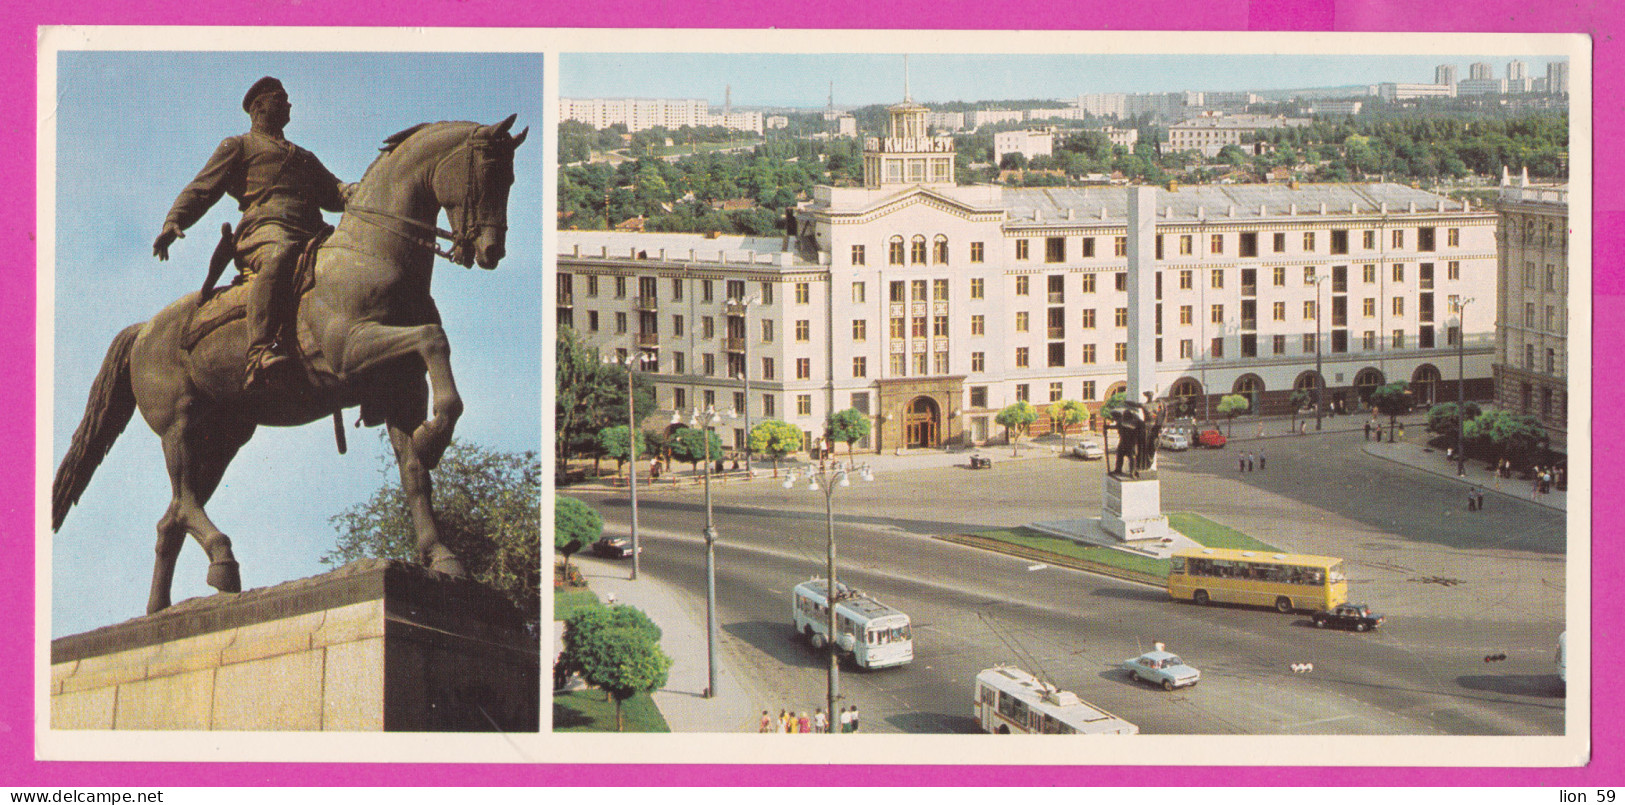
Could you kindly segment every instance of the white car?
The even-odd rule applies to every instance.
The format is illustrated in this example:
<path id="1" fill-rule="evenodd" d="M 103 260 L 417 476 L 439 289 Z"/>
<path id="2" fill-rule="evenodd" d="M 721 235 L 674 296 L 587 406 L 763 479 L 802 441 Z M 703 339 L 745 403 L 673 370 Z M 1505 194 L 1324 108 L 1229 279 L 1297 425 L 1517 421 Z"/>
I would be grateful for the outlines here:
<path id="1" fill-rule="evenodd" d="M 1158 439 L 1158 445 L 1160 449 L 1172 451 L 1182 451 L 1190 449 L 1190 440 L 1188 436 L 1181 432 L 1163 432 Z"/>
<path id="2" fill-rule="evenodd" d="M 1071 453 L 1076 457 L 1086 460 L 1095 460 L 1104 458 L 1104 451 L 1100 443 L 1094 440 L 1084 440 L 1073 446 Z"/>

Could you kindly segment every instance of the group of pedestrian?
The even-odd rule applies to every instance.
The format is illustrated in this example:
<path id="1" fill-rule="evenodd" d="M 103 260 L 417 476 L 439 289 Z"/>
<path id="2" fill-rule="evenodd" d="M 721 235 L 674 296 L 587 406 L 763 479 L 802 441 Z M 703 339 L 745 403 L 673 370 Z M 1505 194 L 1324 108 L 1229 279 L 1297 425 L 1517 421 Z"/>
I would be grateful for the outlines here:
<path id="1" fill-rule="evenodd" d="M 1561 468 L 1549 466 L 1534 466 L 1532 470 L 1532 495 L 1545 494 L 1550 493 L 1552 486 L 1561 480 Z"/>
<path id="2" fill-rule="evenodd" d="M 797 712 L 783 709 L 777 718 L 773 717 L 767 709 L 762 712 L 759 727 L 759 733 L 827 733 L 831 731 L 831 724 L 823 708 L 818 708 L 810 715 L 805 711 Z M 839 710 L 836 719 L 836 727 L 840 733 L 848 733 L 857 732 L 859 727 L 859 708 L 855 705 Z"/>
<path id="3" fill-rule="evenodd" d="M 1383 424 L 1378 420 L 1374 418 L 1365 422 L 1364 427 L 1365 440 L 1383 441 Z M 1403 423 L 1397 423 L 1397 433 L 1390 435 L 1389 441 L 1403 441 L 1405 434 L 1405 428 Z"/>
<path id="4" fill-rule="evenodd" d="M 1238 459 L 1238 471 L 1245 473 L 1254 471 L 1255 454 L 1251 452 L 1244 452 Z M 1261 449 L 1256 455 L 1257 469 L 1261 471 L 1265 469 L 1266 463 L 1266 459 Z"/>
<path id="5" fill-rule="evenodd" d="M 1468 488 L 1467 495 L 1468 511 L 1481 511 L 1484 507 L 1484 494 L 1480 488 L 1475 485 Z"/>

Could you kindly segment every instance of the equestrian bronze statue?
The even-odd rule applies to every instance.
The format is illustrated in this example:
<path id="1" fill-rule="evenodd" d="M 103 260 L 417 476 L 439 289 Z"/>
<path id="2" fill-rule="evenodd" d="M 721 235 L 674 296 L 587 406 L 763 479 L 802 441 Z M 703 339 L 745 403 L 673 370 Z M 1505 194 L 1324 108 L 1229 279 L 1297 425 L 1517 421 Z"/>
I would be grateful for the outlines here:
<path id="1" fill-rule="evenodd" d="M 390 137 L 348 199 L 336 229 L 291 277 L 287 373 L 282 382 L 245 388 L 246 358 L 253 337 L 247 315 L 254 282 L 240 281 L 215 293 L 195 292 L 180 298 L 148 321 L 130 326 L 115 337 L 91 390 L 85 413 L 53 482 L 52 525 L 57 530 L 136 409 L 160 438 L 173 496 L 157 527 L 157 552 L 147 612 L 169 607 L 174 566 L 187 534 L 197 540 L 209 559 L 208 584 L 223 592 L 239 592 L 242 584 L 230 541 L 203 510 L 234 456 L 260 426 L 296 426 L 333 416 L 337 428 L 342 410 L 358 406 L 363 424 L 386 426 L 410 509 L 420 558 L 436 570 L 463 577 L 462 563 L 438 537 L 429 476 L 447 447 L 464 406 L 452 374 L 447 337 L 430 290 L 436 254 L 464 267 L 495 268 L 504 255 L 508 193 L 513 180 L 513 155 L 528 133 L 509 134 L 515 115 L 491 126 L 462 121 L 422 124 Z M 440 210 L 445 210 L 450 232 L 436 225 Z M 442 250 L 436 238 L 449 238 L 451 246 Z"/>

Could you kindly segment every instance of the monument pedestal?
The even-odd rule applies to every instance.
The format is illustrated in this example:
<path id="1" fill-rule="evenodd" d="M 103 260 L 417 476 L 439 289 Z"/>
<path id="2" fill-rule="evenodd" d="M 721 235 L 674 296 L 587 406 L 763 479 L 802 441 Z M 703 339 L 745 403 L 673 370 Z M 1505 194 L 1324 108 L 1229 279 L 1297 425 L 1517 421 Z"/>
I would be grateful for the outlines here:
<path id="1" fill-rule="evenodd" d="M 1106 478 L 1103 490 L 1103 505 L 1100 525 L 1103 530 L 1122 541 L 1159 540 L 1171 534 L 1167 519 L 1160 511 L 1160 482 L 1153 471 L 1143 474 L 1141 479 L 1124 478 L 1110 473 Z"/>
<path id="2" fill-rule="evenodd" d="M 398 561 L 364 560 L 323 575 L 237 594 L 189 600 L 156 614 L 52 641 L 50 698 L 53 729 L 416 731 L 537 731 L 540 711 L 539 637 L 528 632 L 522 615 L 509 601 L 484 586 Z"/>

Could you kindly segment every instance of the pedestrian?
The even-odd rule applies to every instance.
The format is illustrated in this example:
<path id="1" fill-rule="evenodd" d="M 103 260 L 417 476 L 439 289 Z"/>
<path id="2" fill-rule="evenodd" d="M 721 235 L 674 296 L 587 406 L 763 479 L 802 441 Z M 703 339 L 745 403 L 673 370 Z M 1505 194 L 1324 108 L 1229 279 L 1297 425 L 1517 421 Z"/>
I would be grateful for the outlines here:
<path id="1" fill-rule="evenodd" d="M 806 734 L 811 732 L 810 720 L 808 714 L 802 710 L 797 722 L 798 732 L 802 734 Z"/>
<path id="2" fill-rule="evenodd" d="M 1371 423 L 1369 420 L 1364 423 L 1364 440 L 1369 442 L 1371 435 Z"/>
<path id="3" fill-rule="evenodd" d="M 852 732 L 857 733 L 860 728 L 860 715 L 858 706 L 854 704 L 851 708 L 852 728 Z"/>
<path id="4" fill-rule="evenodd" d="M 813 722 L 813 733 L 826 733 L 828 725 L 827 719 L 823 709 L 821 707 L 816 709 Z"/>
<path id="5" fill-rule="evenodd" d="M 1246 467 L 1246 463 L 1245 454 L 1238 456 L 1238 472 L 1245 472 Z"/>
<path id="6" fill-rule="evenodd" d="M 657 457 L 650 460 L 650 472 L 651 482 L 659 479 L 661 469 L 659 460 Z"/>
<path id="7" fill-rule="evenodd" d="M 1476 507 L 1479 512 L 1483 511 L 1484 507 L 1484 495 L 1481 489 L 1475 490 L 1476 500 Z"/>
<path id="8" fill-rule="evenodd" d="M 792 720 L 787 710 L 781 709 L 781 713 L 779 719 L 779 730 L 782 734 L 792 732 L 791 725 Z"/>
<path id="9" fill-rule="evenodd" d="M 1405 428 L 1404 423 L 1398 423 L 1398 438 L 1402 441 L 1405 437 Z"/>
<path id="10" fill-rule="evenodd" d="M 774 722 L 768 710 L 763 710 L 759 724 L 759 733 L 767 733 L 776 732 Z"/>
<path id="11" fill-rule="evenodd" d="M 1258 464 L 1258 468 L 1261 472 L 1265 469 L 1266 463 L 1266 459 L 1264 454 L 1261 449 L 1257 455 Z"/>
<path id="12" fill-rule="evenodd" d="M 1249 473 L 1254 470 L 1254 455 L 1250 452 L 1246 453 L 1247 459 L 1247 468 Z"/>
<path id="13" fill-rule="evenodd" d="M 852 718 L 849 710 L 844 707 L 840 709 L 839 720 L 839 729 L 842 734 L 852 732 Z"/>
<path id="14" fill-rule="evenodd" d="M 1469 511 L 1475 511 L 1477 507 L 1474 488 L 1470 487 L 1467 491 L 1467 507 Z"/>
<path id="15" fill-rule="evenodd" d="M 1256 433 L 1256 438 L 1263 438 L 1264 434 L 1264 426 L 1262 422 L 1258 422 Z"/>

